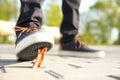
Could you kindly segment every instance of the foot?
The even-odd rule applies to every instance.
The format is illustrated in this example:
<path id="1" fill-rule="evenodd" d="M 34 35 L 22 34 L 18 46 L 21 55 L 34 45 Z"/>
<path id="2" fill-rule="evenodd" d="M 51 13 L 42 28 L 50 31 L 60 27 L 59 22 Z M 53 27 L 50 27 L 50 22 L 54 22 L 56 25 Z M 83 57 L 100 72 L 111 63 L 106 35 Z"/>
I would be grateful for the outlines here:
<path id="1" fill-rule="evenodd" d="M 103 51 L 92 49 L 86 46 L 81 40 L 77 39 L 76 40 L 66 43 L 62 43 L 61 41 L 60 45 L 60 49 L 59 47 L 60 53 L 59 55 L 64 56 L 70 56 L 81 57 L 94 58 L 101 58 L 105 57 L 105 53 Z"/>
<path id="2" fill-rule="evenodd" d="M 27 28 L 21 27 L 15 27 L 15 31 L 20 31 L 19 35 L 17 36 L 16 43 L 16 54 L 19 62 L 20 61 L 28 61 L 32 60 L 36 58 L 38 53 L 38 50 L 41 49 L 45 47 L 47 47 L 47 51 L 51 49 L 53 45 L 54 41 L 53 37 L 49 35 L 49 33 L 43 29 L 38 28 L 34 27 Z"/>

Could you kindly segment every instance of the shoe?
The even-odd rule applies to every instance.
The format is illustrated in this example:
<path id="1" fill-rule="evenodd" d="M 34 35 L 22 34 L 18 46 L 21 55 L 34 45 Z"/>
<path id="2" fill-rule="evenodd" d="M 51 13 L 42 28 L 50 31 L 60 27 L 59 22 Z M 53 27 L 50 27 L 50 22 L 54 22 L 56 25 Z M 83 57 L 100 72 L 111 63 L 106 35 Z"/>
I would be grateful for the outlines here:
<path id="1" fill-rule="evenodd" d="M 29 61 L 35 59 L 37 57 L 38 49 L 43 49 L 41 48 L 47 47 L 47 51 L 48 51 L 53 47 L 54 41 L 53 37 L 49 35 L 49 33 L 43 29 L 35 27 L 26 28 L 24 27 L 17 27 L 19 26 L 15 27 L 15 31 L 20 31 L 19 35 L 17 36 L 16 43 L 16 50 L 15 50 L 17 58 L 18 58 L 18 61 Z"/>
<path id="2" fill-rule="evenodd" d="M 86 46 L 81 40 L 77 39 L 76 39 L 72 41 L 67 43 L 60 42 L 59 53 L 60 56 L 69 56 L 80 57 L 93 58 L 101 58 L 105 57 L 105 52 L 103 51 L 92 49 Z"/>

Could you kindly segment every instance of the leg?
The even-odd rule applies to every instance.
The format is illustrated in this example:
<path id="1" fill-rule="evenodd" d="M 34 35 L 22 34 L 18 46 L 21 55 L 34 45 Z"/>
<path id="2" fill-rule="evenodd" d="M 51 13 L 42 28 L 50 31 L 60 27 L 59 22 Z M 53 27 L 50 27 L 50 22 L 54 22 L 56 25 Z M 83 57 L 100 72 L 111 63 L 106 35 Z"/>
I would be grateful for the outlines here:
<path id="1" fill-rule="evenodd" d="M 60 51 L 61 51 L 60 55 L 66 55 L 75 56 L 79 57 L 77 56 L 84 57 L 100 57 L 100 58 L 105 56 L 105 53 L 102 51 L 89 48 L 80 40 L 77 38 L 76 37 L 77 33 L 78 35 L 78 31 L 79 15 L 79 11 L 80 1 L 82 0 L 63 0 L 62 8 L 63 14 L 63 20 L 62 20 L 60 32 L 62 33 L 62 37 L 60 41 Z M 79 54 L 82 53 L 84 54 Z M 63 51 L 65 52 L 62 52 Z"/>
<path id="2" fill-rule="evenodd" d="M 41 8 L 42 5 L 45 0 L 20 0 L 21 4 L 20 15 L 17 22 L 16 26 L 29 27 L 41 27 L 43 23 L 43 16 Z M 15 33 L 18 35 L 19 33 L 19 31 Z"/>
<path id="3" fill-rule="evenodd" d="M 63 36 L 61 39 L 61 42 L 68 42 L 74 39 L 77 34 L 78 34 L 78 30 L 79 16 L 79 12 L 80 0 L 63 0 L 62 4 L 63 18 L 61 25 L 60 33 L 61 32 Z"/>
<path id="4" fill-rule="evenodd" d="M 52 48 L 54 41 L 53 37 L 51 35 L 50 36 L 48 32 L 43 30 L 42 28 L 41 30 L 42 23 L 43 25 L 43 19 L 42 21 L 43 17 L 41 7 L 43 2 L 45 1 L 43 0 L 20 0 L 21 2 L 21 8 L 20 15 L 15 28 L 17 38 L 16 41 L 16 52 L 18 59 L 18 61 L 29 61 L 35 59 L 37 56 L 37 61 L 35 62 L 35 66 L 39 67 L 40 65 L 40 61 L 42 62 L 45 53 Z M 38 59 L 38 57 L 40 58 L 42 59 Z M 37 55 L 40 54 L 39 56 Z M 42 50 L 42 54 L 41 52 Z"/>

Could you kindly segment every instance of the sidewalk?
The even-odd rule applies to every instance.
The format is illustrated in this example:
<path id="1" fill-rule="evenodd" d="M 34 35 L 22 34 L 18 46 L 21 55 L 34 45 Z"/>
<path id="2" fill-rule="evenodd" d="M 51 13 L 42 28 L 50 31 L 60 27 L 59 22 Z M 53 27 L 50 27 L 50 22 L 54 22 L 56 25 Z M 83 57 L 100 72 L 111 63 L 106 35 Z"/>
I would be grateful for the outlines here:
<path id="1" fill-rule="evenodd" d="M 0 80 L 120 80 L 120 46 L 111 46 L 113 47 L 107 46 L 91 46 L 94 48 L 100 49 L 105 51 L 106 53 L 106 57 L 102 59 L 90 58 L 71 57 L 63 56 L 56 56 L 56 55 L 58 52 L 58 46 L 55 46 L 50 52 L 46 54 L 44 61 L 41 68 L 33 70 L 32 67 L 32 63 L 33 61 L 17 63 L 16 58 L 14 51 L 14 45 L 0 45 Z"/>

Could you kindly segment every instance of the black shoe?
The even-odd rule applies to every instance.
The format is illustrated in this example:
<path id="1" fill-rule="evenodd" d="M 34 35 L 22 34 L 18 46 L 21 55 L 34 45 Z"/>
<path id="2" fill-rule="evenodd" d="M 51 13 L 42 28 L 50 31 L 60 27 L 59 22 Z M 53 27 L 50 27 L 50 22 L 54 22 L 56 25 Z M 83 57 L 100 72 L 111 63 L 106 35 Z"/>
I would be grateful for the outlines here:
<path id="1" fill-rule="evenodd" d="M 81 40 L 77 39 L 70 42 L 66 43 L 64 43 L 60 42 L 60 47 L 59 51 L 60 49 L 60 54 L 58 55 L 65 56 L 71 56 L 82 57 L 95 58 L 101 58 L 105 57 L 105 52 L 103 51 L 92 49 L 86 46 Z"/>
<path id="2" fill-rule="evenodd" d="M 38 49 L 40 49 L 46 47 L 47 47 L 49 51 L 52 47 L 54 43 L 54 40 L 52 36 L 50 36 L 48 32 L 43 29 L 41 29 L 34 27 L 29 28 L 19 27 L 15 27 L 15 31 L 21 31 L 19 35 L 17 36 L 16 43 L 16 55 L 18 59 L 18 61 L 29 61 L 35 59 L 37 55 Z"/>

